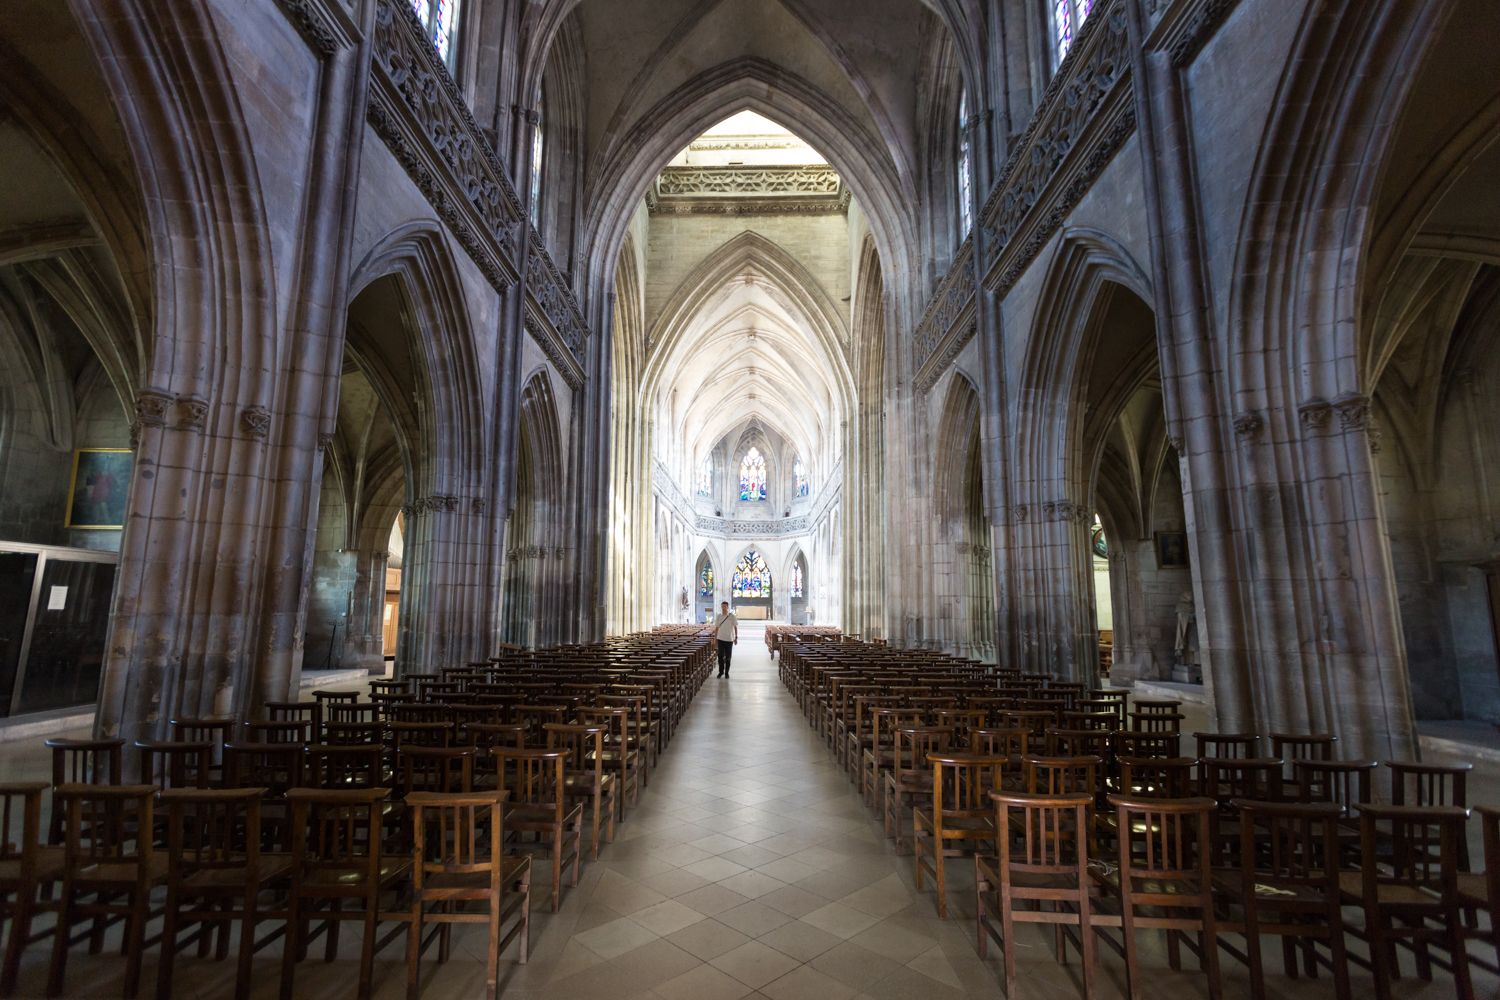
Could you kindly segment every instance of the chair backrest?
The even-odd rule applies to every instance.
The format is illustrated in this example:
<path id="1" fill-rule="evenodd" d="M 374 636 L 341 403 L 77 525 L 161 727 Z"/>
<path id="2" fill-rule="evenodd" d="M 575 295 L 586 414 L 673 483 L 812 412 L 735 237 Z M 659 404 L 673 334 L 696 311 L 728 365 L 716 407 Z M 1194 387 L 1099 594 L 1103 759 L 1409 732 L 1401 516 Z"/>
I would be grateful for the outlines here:
<path id="1" fill-rule="evenodd" d="M 1303 734 L 1271 733 L 1270 738 L 1272 749 L 1271 755 L 1289 761 L 1297 759 L 1312 760 L 1332 760 L 1337 737 L 1330 734 Z"/>
<path id="2" fill-rule="evenodd" d="M 154 849 L 152 840 L 154 799 L 158 790 L 155 785 L 108 785 L 64 784 L 54 789 L 53 807 L 62 820 L 62 840 L 67 870 L 76 873 L 93 865 L 105 863 L 149 867 Z"/>
<path id="3" fill-rule="evenodd" d="M 65 784 L 120 784 L 122 780 L 122 753 L 125 742 L 122 738 L 100 740 L 55 738 L 46 740 L 44 745 L 52 751 L 52 785 L 57 786 Z"/>
<path id="4" fill-rule="evenodd" d="M 552 812 L 556 822 L 562 822 L 565 809 L 565 777 L 569 752 L 564 749 L 532 749 L 514 750 L 506 748 L 495 748 L 492 752 L 497 762 L 497 790 L 508 793 L 508 804 L 513 807 L 525 806 L 535 810 Z"/>
<path id="5" fill-rule="evenodd" d="M 1051 796 L 1086 794 L 1092 797 L 1098 794 L 1100 787 L 1098 777 L 1102 762 L 1100 757 L 1092 755 L 1078 756 L 1050 756 L 1028 755 L 1022 761 L 1025 788 L 1029 794 Z"/>
<path id="6" fill-rule="evenodd" d="M 337 745 L 372 744 L 382 744 L 385 738 L 385 723 L 377 721 L 325 721 L 323 728 L 323 743 Z"/>
<path id="7" fill-rule="evenodd" d="M 1008 758 L 996 755 L 944 753 L 928 753 L 927 762 L 933 769 L 933 820 L 939 831 L 949 820 L 991 816 L 993 809 L 990 792 L 1000 792 L 1003 773 Z"/>
<path id="8" fill-rule="evenodd" d="M 1120 884 L 1137 905 L 1211 906 L 1211 828 L 1217 808 L 1216 800 L 1205 798 L 1167 799 L 1110 795 L 1107 800 L 1117 811 L 1117 827 L 1121 841 L 1119 852 Z"/>
<path id="9" fill-rule="evenodd" d="M 566 724 L 569 720 L 567 706 L 559 704 L 520 703 L 513 707 L 513 720 L 526 726 L 526 745 L 537 748 L 544 747 L 546 739 L 544 725 L 549 722 Z M 624 739 L 624 720 L 622 715 L 619 722 L 619 738 Z"/>
<path id="10" fill-rule="evenodd" d="M 1460 841 L 1465 838 L 1469 810 L 1455 806 L 1371 805 L 1360 806 L 1361 865 L 1365 894 L 1370 899 L 1381 884 L 1396 885 L 1425 890 L 1446 902 L 1451 902 L 1457 894 L 1457 874 L 1461 870 Z"/>
<path id="11" fill-rule="evenodd" d="M 1108 757 L 1110 745 L 1110 731 L 1099 729 L 1074 729 L 1051 727 L 1047 732 L 1046 752 L 1050 756 L 1062 757 L 1091 755 L 1104 759 Z"/>
<path id="12" fill-rule="evenodd" d="M 30 877 L 40 843 L 42 803 L 42 793 L 50 786 L 45 782 L 0 782 L 0 860 L 18 861 L 19 876 L 23 879 Z M 0 873 L 0 886 L 5 883 L 4 873 Z"/>
<path id="13" fill-rule="evenodd" d="M 1133 711 L 1128 713 L 1129 728 L 1135 732 L 1153 734 L 1180 734 L 1182 724 L 1186 717 L 1178 713 Z"/>
<path id="14" fill-rule="evenodd" d="M 232 788 L 265 787 L 270 795 L 283 795 L 291 788 L 300 786 L 303 782 L 305 749 L 304 745 L 279 743 L 243 743 L 235 742 L 225 746 L 224 785 Z"/>
<path id="15" fill-rule="evenodd" d="M 380 864 L 381 818 L 388 790 L 383 788 L 347 788 L 343 789 L 299 788 L 290 791 L 286 797 L 292 808 L 292 854 L 295 884 L 313 884 L 311 876 L 320 871 L 362 871 L 369 882 L 376 879 Z M 336 885 L 338 880 L 326 880 Z"/>
<path id="16" fill-rule="evenodd" d="M 375 724 L 380 721 L 381 707 L 378 703 L 349 700 L 328 703 L 323 706 L 323 718 L 326 727 L 332 724 Z"/>
<path id="17" fill-rule="evenodd" d="M 432 876 L 489 874 L 490 892 L 501 893 L 504 862 L 504 806 L 507 796 L 503 791 L 454 793 L 413 792 L 406 797 L 414 834 L 412 856 L 412 889 L 419 898 Z"/>
<path id="18" fill-rule="evenodd" d="M 1032 741 L 1030 729 L 1022 727 L 995 727 L 972 731 L 970 735 L 969 751 L 980 754 L 1005 756 L 1017 762 L 1028 753 Z"/>
<path id="19" fill-rule="evenodd" d="M 917 774 L 926 772 L 928 755 L 933 753 L 942 754 L 949 750 L 954 738 L 953 728 L 946 726 L 898 726 L 895 730 L 893 752 L 893 771 L 897 781 L 906 781 Z"/>
<path id="20" fill-rule="evenodd" d="M 400 748 L 396 754 L 396 773 L 399 791 L 404 798 L 415 792 L 462 793 L 473 791 L 473 781 L 475 752 L 473 748 L 455 748 L 408 745 Z"/>
<path id="21" fill-rule="evenodd" d="M 408 747 L 446 748 L 451 745 L 454 727 L 450 722 L 440 721 L 438 722 L 392 722 L 387 725 L 387 734 L 391 750 L 398 752 Z"/>
<path id="22" fill-rule="evenodd" d="M 310 726 L 310 737 L 319 733 L 322 719 L 321 706 L 316 702 L 294 702 L 270 701 L 263 704 L 266 721 L 277 722 L 307 722 Z"/>
<path id="23" fill-rule="evenodd" d="M 1395 805 L 1467 807 L 1466 787 L 1468 774 L 1474 767 L 1468 763 L 1444 765 L 1404 761 L 1385 761 L 1391 775 L 1391 803 Z"/>
<path id="24" fill-rule="evenodd" d="M 1120 787 L 1122 794 L 1134 798 L 1188 798 L 1196 792 L 1196 759 L 1188 757 L 1139 757 L 1121 756 L 1116 758 L 1120 773 Z"/>
<path id="25" fill-rule="evenodd" d="M 596 782 L 603 777 L 603 743 L 604 731 L 602 727 L 589 725 L 548 723 L 544 725 L 548 750 L 566 750 L 568 769 L 579 774 L 593 773 Z"/>
<path id="26" fill-rule="evenodd" d="M 306 785 L 314 788 L 334 790 L 343 789 L 371 789 L 383 785 L 384 753 L 382 746 L 374 744 L 317 744 L 307 747 Z"/>
<path id="27" fill-rule="evenodd" d="M 1009 881 L 1013 873 L 1047 876 L 1071 874 L 1079 887 L 1089 885 L 1088 869 L 1091 823 L 1090 816 L 1094 803 L 1094 795 L 1085 793 L 1048 795 L 1004 792 L 990 794 L 995 805 L 1000 877 L 1003 883 Z"/>
<path id="28" fill-rule="evenodd" d="M 298 720 L 289 719 L 269 721 L 248 721 L 242 724 L 243 741 L 251 743 L 282 743 L 305 744 L 312 740 L 313 726 L 311 720 L 304 719 Z"/>
<path id="29" fill-rule="evenodd" d="M 1298 760 L 1292 762 L 1295 786 L 1299 800 L 1305 802 L 1326 802 L 1338 805 L 1346 817 L 1353 817 L 1355 808 L 1372 802 L 1373 774 L 1378 765 L 1374 760 Z"/>
<path id="30" fill-rule="evenodd" d="M 139 754 L 139 777 L 141 782 L 153 784 L 160 789 L 193 787 L 206 789 L 210 784 L 214 746 L 207 741 L 171 741 L 137 740 L 134 745 Z"/>
<path id="31" fill-rule="evenodd" d="M 1268 884 L 1279 891 L 1305 889 L 1315 898 L 1330 900 L 1338 897 L 1340 864 L 1339 821 L 1343 813 L 1334 803 L 1279 803 L 1242 799 L 1232 802 L 1239 816 L 1239 858 L 1245 899 L 1257 899 L 1257 884 Z"/>
<path id="32" fill-rule="evenodd" d="M 1281 792 L 1282 762 L 1277 758 L 1200 758 L 1199 765 L 1200 782 L 1199 795 L 1214 799 L 1219 803 L 1221 814 L 1228 814 L 1234 811 L 1232 803 L 1236 799 L 1267 801 L 1279 801 L 1282 797 Z"/>
<path id="33" fill-rule="evenodd" d="M 1175 732 L 1144 732 L 1136 730 L 1116 732 L 1114 740 L 1116 751 L 1120 755 L 1139 758 L 1149 757 L 1176 758 L 1180 756 L 1180 735 Z"/>
<path id="34" fill-rule="evenodd" d="M 1196 744 L 1196 756 L 1203 758 L 1231 759 L 1236 758 L 1253 758 L 1259 756 L 1260 738 L 1257 734 L 1194 732 L 1193 736 Z"/>
<path id="35" fill-rule="evenodd" d="M 166 821 L 169 879 L 178 884 L 194 875 L 211 872 L 247 871 L 252 877 L 261 855 L 261 802 L 270 789 L 256 787 L 219 789 L 172 788 L 161 792 L 160 803 Z"/>

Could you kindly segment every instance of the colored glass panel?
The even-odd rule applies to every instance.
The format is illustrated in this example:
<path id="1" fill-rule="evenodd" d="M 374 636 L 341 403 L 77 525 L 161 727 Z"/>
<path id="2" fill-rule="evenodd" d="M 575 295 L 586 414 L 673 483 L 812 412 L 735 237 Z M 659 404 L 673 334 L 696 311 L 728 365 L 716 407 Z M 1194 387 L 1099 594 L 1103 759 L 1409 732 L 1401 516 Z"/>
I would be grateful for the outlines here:
<path id="1" fill-rule="evenodd" d="M 753 549 L 749 549 L 736 565 L 731 582 L 732 595 L 737 598 L 766 599 L 771 598 L 771 577 L 769 569 L 760 553 Z"/>
<path id="2" fill-rule="evenodd" d="M 747 501 L 763 501 L 767 499 L 766 478 L 766 461 L 756 447 L 751 447 L 742 461 L 740 469 L 740 499 Z"/>

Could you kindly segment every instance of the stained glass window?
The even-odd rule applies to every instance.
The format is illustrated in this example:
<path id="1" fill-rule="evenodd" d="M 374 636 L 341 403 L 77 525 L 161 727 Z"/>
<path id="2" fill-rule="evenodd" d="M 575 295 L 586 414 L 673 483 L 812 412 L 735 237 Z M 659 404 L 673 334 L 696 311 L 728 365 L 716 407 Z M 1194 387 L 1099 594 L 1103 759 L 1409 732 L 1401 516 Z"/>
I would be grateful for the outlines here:
<path id="1" fill-rule="evenodd" d="M 803 573 L 802 563 L 800 559 L 794 562 L 792 571 L 791 592 L 791 598 L 800 598 L 804 597 Z"/>
<path id="2" fill-rule="evenodd" d="M 742 461 L 740 469 L 740 499 L 747 501 L 763 501 L 767 499 L 766 478 L 766 461 L 757 448 L 752 446 Z"/>
<path id="3" fill-rule="evenodd" d="M 451 69 L 456 55 L 455 39 L 461 0 L 411 0 L 412 7 L 439 56 Z"/>
<path id="4" fill-rule="evenodd" d="M 960 239 L 967 236 L 972 227 L 971 184 L 972 161 L 971 152 L 971 138 L 968 126 L 969 111 L 967 91 L 963 90 L 960 97 L 958 116 L 958 201 L 960 228 Z"/>
<path id="5" fill-rule="evenodd" d="M 712 458 L 706 456 L 698 472 L 696 486 L 696 494 L 705 498 L 712 495 Z"/>
<path id="6" fill-rule="evenodd" d="M 699 590 L 700 596 L 708 597 L 712 597 L 714 593 L 714 573 L 712 565 L 705 562 L 702 566 L 699 576 Z"/>
<path id="7" fill-rule="evenodd" d="M 530 172 L 530 199 L 529 206 L 531 222 L 535 226 L 540 226 L 541 190 L 544 161 L 544 141 L 545 135 L 541 107 L 539 102 L 537 119 L 533 129 Z"/>
<path id="8" fill-rule="evenodd" d="M 1094 555 L 1100 558 L 1108 558 L 1108 546 L 1102 523 L 1096 513 L 1093 519 L 1090 538 L 1091 548 Z"/>
<path id="9" fill-rule="evenodd" d="M 769 599 L 771 595 L 771 577 L 769 569 L 758 550 L 749 549 L 735 566 L 731 582 L 732 595 L 737 598 Z"/>
<path id="10" fill-rule="evenodd" d="M 810 480 L 805 466 L 800 457 L 794 461 L 793 468 L 794 492 L 797 497 L 807 497 L 810 493 Z"/>
<path id="11" fill-rule="evenodd" d="M 1090 14 L 1094 5 L 1094 0 L 1053 0 L 1053 27 L 1057 58 L 1059 65 L 1068 52 L 1084 22 Z"/>

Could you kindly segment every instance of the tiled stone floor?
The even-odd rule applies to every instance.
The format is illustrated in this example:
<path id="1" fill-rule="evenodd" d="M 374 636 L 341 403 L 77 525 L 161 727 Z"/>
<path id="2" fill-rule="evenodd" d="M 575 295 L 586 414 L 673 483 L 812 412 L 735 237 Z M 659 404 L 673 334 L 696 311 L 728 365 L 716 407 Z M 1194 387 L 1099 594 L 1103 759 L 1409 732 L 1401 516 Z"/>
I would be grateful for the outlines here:
<path id="1" fill-rule="evenodd" d="M 561 913 L 550 914 L 545 887 L 534 898 L 533 948 L 529 964 L 501 963 L 506 997 L 581 1000 L 736 1000 L 743 997 L 816 1000 L 999 997 L 999 956 L 980 961 L 973 940 L 971 881 L 965 861 L 950 864 L 952 920 L 937 920 L 931 896 L 915 892 L 910 858 L 897 855 L 780 683 L 758 634 L 746 628 L 731 680 L 709 679 L 618 838 L 566 893 Z M 464 998 L 482 995 L 482 932 L 460 928 L 453 958 L 443 967 L 424 961 L 424 997 Z M 1053 960 L 1049 936 L 1032 928 L 1018 943 L 1024 996 L 1079 996 L 1076 959 L 1064 967 Z M 298 966 L 297 997 L 352 997 L 356 954 L 353 935 L 346 935 L 344 953 L 332 964 L 313 957 Z M 69 957 L 69 996 L 118 996 L 119 958 L 91 957 L 78 950 Z M 196 960 L 189 951 L 178 964 L 176 997 L 223 997 L 232 982 L 233 964 Z M 1149 949 L 1146 997 L 1203 997 L 1205 980 L 1192 968 L 1173 973 L 1157 950 Z M 399 943 L 391 945 L 377 961 L 377 996 L 402 997 L 405 978 Z M 1329 979 L 1293 981 L 1272 973 L 1268 985 L 1274 997 L 1331 997 Z M 278 950 L 274 945 L 257 959 L 253 994 L 263 998 L 277 995 Z M 1124 963 L 1108 953 L 1101 955 L 1098 983 L 1102 998 L 1124 993 Z M 1395 985 L 1397 997 L 1451 998 L 1451 979 L 1422 984 L 1410 976 Z M 46 952 L 38 946 L 27 955 L 21 992 L 39 996 L 45 977 Z M 0 773 L 38 775 L 45 758 L 25 752 L 15 760 L 7 747 Z M 1225 996 L 1249 996 L 1244 971 L 1225 955 Z M 154 948 L 143 978 L 143 996 L 154 987 Z M 1479 996 L 1495 996 L 1495 979 L 1481 978 Z M 1354 990 L 1368 992 L 1369 976 L 1355 970 Z"/>

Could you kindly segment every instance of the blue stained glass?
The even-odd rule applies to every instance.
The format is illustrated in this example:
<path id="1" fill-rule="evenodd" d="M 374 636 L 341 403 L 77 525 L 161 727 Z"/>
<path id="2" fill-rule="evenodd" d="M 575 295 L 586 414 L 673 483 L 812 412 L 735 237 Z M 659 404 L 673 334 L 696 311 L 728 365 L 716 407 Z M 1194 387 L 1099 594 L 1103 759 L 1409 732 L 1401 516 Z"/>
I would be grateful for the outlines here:
<path id="1" fill-rule="evenodd" d="M 801 459 L 797 458 L 794 462 L 793 469 L 794 489 L 796 497 L 807 497 L 810 493 L 810 480 L 805 466 Z"/>
<path id="2" fill-rule="evenodd" d="M 731 581 L 731 591 L 735 598 L 767 599 L 771 598 L 771 577 L 769 569 L 760 553 L 753 549 L 749 549 L 736 565 Z"/>
<path id="3" fill-rule="evenodd" d="M 700 589 L 700 596 L 712 597 L 714 590 L 714 573 L 711 565 L 705 564 L 700 573 L 699 583 Z"/>
<path id="4" fill-rule="evenodd" d="M 698 472 L 696 489 L 697 495 L 705 497 L 712 496 L 712 458 L 705 458 Z"/>
<path id="5" fill-rule="evenodd" d="M 1056 0 L 1053 7 L 1054 15 L 1054 29 L 1057 51 L 1057 58 L 1060 63 L 1067 53 L 1072 43 L 1074 34 L 1073 11 L 1073 0 Z"/>
<path id="6" fill-rule="evenodd" d="M 767 496 L 766 481 L 766 461 L 756 447 L 751 447 L 742 461 L 740 471 L 740 499 L 746 501 L 765 501 Z"/>
<path id="7" fill-rule="evenodd" d="M 791 591 L 792 598 L 800 598 L 804 597 L 802 564 L 800 560 L 793 564 Z"/>

